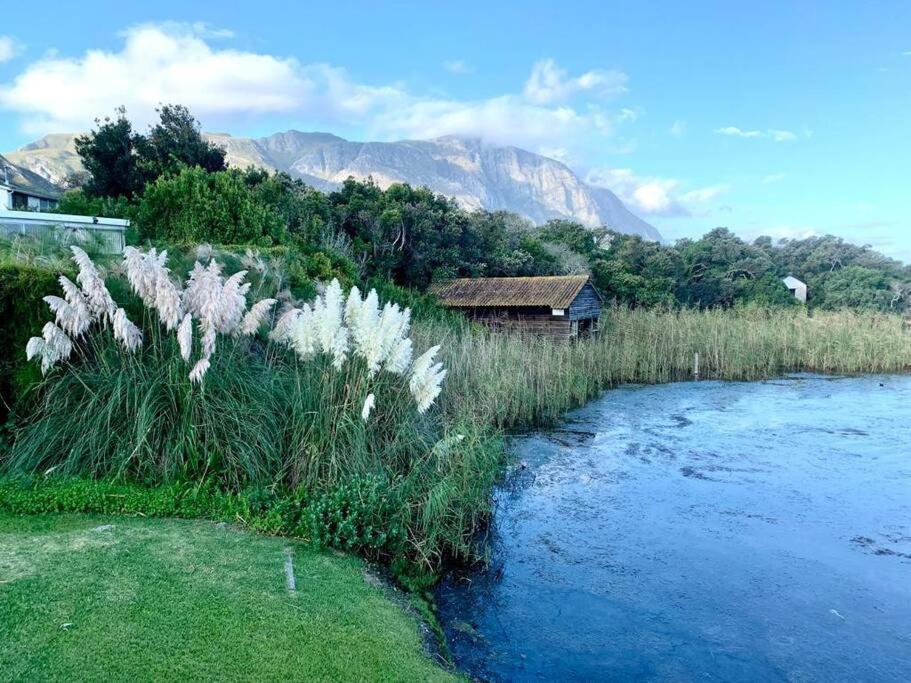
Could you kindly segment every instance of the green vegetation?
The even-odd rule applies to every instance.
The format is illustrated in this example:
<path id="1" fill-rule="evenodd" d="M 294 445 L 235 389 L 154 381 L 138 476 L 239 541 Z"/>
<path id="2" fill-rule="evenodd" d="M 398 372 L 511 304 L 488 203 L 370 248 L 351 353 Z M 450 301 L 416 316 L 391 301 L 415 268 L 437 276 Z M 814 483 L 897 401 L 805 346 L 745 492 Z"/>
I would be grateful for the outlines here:
<path id="1" fill-rule="evenodd" d="M 81 515 L 14 517 L 0 513 L 0 665 L 5 680 L 252 680 L 450 680 L 454 678 L 424 656 L 417 621 L 392 601 L 384 591 L 364 579 L 367 569 L 357 559 L 316 552 L 294 541 L 246 533 L 210 522 Z M 287 590 L 285 564 L 290 556 L 296 591 Z"/>
<path id="2" fill-rule="evenodd" d="M 897 316 L 846 311 L 809 315 L 802 309 L 741 308 L 729 310 L 678 310 L 613 307 L 602 312 L 601 334 L 572 344 L 557 344 L 541 338 L 521 338 L 469 328 L 450 329 L 443 344 L 444 362 L 450 371 L 440 402 L 449 419 L 460 419 L 508 428 L 529 427 L 553 421 L 607 388 L 625 383 L 657 383 L 693 379 L 695 355 L 699 354 L 700 379 L 755 380 L 792 372 L 839 373 L 895 373 L 911 371 L 911 336 Z M 416 337 L 438 339 L 445 331 L 436 325 L 419 329 Z"/>

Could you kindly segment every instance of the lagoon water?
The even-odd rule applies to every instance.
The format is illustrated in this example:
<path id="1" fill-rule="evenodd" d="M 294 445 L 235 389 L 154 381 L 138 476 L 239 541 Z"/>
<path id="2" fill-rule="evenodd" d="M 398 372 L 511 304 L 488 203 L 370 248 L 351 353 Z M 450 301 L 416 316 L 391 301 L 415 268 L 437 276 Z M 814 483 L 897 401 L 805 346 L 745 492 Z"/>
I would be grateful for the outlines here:
<path id="1" fill-rule="evenodd" d="M 911 377 L 828 378 L 800 376 L 758 383 L 707 382 L 620 388 L 570 415 L 560 428 L 515 439 L 515 467 L 496 494 L 496 512 L 490 529 L 491 561 L 487 569 L 448 576 L 438 591 L 440 614 L 458 667 L 476 677 L 497 680 L 911 681 Z"/>

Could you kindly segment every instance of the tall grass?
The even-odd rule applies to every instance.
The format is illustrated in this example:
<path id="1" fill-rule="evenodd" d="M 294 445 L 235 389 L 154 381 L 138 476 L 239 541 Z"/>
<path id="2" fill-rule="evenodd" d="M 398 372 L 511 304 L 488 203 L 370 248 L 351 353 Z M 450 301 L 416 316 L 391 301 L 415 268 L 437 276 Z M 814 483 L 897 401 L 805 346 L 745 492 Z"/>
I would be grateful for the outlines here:
<path id="1" fill-rule="evenodd" d="M 441 402 L 448 417 L 471 420 L 508 429 L 533 426 L 555 420 L 567 410 L 585 402 L 606 388 L 625 383 L 657 383 L 693 379 L 697 353 L 700 379 L 753 380 L 791 372 L 841 373 L 845 374 L 906 372 L 911 369 L 911 331 L 905 331 L 900 317 L 847 311 L 809 315 L 805 312 L 777 309 L 678 311 L 617 308 L 604 310 L 599 335 L 571 343 L 559 343 L 536 337 L 491 333 L 466 325 L 459 327 L 422 326 L 415 334 L 443 341 L 444 360 L 449 372 Z"/>

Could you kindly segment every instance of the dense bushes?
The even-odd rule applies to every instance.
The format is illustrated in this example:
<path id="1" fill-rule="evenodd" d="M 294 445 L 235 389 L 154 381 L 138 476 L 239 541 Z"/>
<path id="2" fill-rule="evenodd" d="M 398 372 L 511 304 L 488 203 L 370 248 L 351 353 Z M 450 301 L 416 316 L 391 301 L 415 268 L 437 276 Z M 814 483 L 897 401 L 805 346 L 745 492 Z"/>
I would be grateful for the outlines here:
<path id="1" fill-rule="evenodd" d="M 4 422 L 8 412 L 22 395 L 25 389 L 41 377 L 35 364 L 26 363 L 25 344 L 36 329 L 40 329 L 46 319 L 47 310 L 41 297 L 57 288 L 57 272 L 43 267 L 32 265 L 0 264 L 0 318 L 3 322 L 0 326 L 0 423 Z"/>
<path id="2" fill-rule="evenodd" d="M 147 187 L 138 206 L 136 218 L 140 238 L 176 242 L 209 242 L 227 244 L 249 243 L 263 246 L 282 242 L 287 234 L 286 228 L 278 215 L 268 207 L 254 201 L 241 172 L 235 170 L 218 173 L 209 173 L 198 167 L 181 169 L 176 175 L 163 176 Z"/>

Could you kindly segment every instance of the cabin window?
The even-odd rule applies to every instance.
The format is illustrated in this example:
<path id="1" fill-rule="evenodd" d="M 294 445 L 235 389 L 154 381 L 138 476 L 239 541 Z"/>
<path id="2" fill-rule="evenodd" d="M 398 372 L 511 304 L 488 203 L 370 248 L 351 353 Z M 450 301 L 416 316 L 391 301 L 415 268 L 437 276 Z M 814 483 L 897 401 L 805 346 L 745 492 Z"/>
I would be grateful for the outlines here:
<path id="1" fill-rule="evenodd" d="M 552 315 L 557 316 L 564 316 L 565 314 L 565 309 L 560 308 L 560 309 L 556 308 L 552 308 Z"/>

